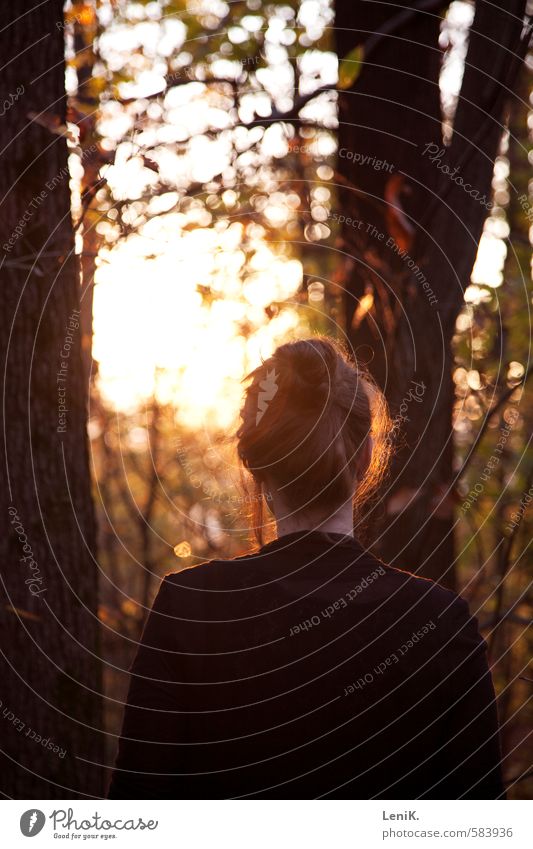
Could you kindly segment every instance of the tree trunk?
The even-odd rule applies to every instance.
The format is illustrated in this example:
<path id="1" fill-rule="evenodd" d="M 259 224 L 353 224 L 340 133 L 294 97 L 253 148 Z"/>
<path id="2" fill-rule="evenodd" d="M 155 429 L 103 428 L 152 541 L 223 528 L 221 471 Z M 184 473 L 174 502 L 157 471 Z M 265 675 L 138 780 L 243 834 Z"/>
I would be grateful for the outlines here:
<path id="1" fill-rule="evenodd" d="M 387 395 L 401 436 L 386 491 L 376 547 L 386 560 L 454 586 L 454 515 L 452 338 L 490 204 L 493 167 L 501 138 L 505 98 L 523 59 L 526 41 L 521 39 L 525 2 L 478 2 L 471 31 L 464 76 L 450 144 L 443 143 L 439 83 L 441 57 L 439 45 L 440 13 L 448 3 L 381 4 L 338 0 L 336 8 L 336 40 L 340 60 L 358 44 L 365 44 L 364 65 L 351 90 L 339 94 L 339 161 L 342 208 L 353 220 L 342 225 L 342 249 L 347 253 L 345 288 L 347 331 L 356 354 L 369 360 L 369 367 Z"/>
<path id="2" fill-rule="evenodd" d="M 95 559 L 95 525 L 91 498 L 86 431 L 86 390 L 81 364 L 79 322 L 79 291 L 70 208 L 69 178 L 67 160 L 63 9 L 62 0 L 50 0 L 40 5 L 24 2 L 1 5 L 0 50 L 3 60 L 4 97 L 9 104 L 1 121 L 1 242 L 2 304 L 0 331 L 3 369 L 2 386 L 3 465 L 1 558 L 2 600 L 0 607 L 1 651 L 0 721 L 2 793 L 15 798 L 65 798 L 101 795 L 101 771 L 90 764 L 102 761 L 101 688 L 97 610 L 97 565 Z"/>
<path id="3" fill-rule="evenodd" d="M 78 83 L 77 90 L 69 105 L 80 134 L 81 160 L 83 171 L 81 182 L 82 222 L 79 231 L 82 242 L 81 265 L 80 323 L 82 360 L 90 387 L 95 378 L 95 364 L 92 357 L 94 279 L 96 270 L 96 260 L 102 240 L 96 229 L 100 214 L 95 208 L 95 195 L 100 185 L 99 172 L 102 162 L 97 125 L 99 100 L 94 91 L 95 41 L 98 31 L 98 21 L 95 4 L 84 0 L 72 0 L 71 14 L 73 33 L 74 61 Z"/>

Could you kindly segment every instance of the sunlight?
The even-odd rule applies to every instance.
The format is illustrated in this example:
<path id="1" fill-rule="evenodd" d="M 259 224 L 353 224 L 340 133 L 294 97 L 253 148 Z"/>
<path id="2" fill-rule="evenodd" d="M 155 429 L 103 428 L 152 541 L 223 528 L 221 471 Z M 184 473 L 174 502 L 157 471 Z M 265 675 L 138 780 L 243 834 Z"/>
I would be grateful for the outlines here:
<path id="1" fill-rule="evenodd" d="M 231 160 L 229 136 L 207 137 L 207 127 L 228 128 L 232 123 L 223 94 L 195 80 L 186 85 L 171 86 L 165 95 L 166 121 L 157 127 L 148 123 L 128 139 L 132 118 L 113 100 L 104 104 L 98 130 L 110 140 L 120 140 L 114 164 L 104 170 L 114 199 L 139 198 L 158 182 L 159 176 L 143 164 L 142 149 L 161 146 L 154 155 L 160 177 L 177 187 L 149 200 L 148 211 L 157 217 L 142 225 L 136 234 L 101 252 L 97 269 L 94 305 L 94 356 L 98 363 L 98 387 L 108 402 L 117 409 L 131 410 L 153 395 L 176 406 L 176 415 L 184 425 L 229 427 L 241 397 L 241 377 L 290 334 L 297 332 L 302 318 L 290 300 L 300 287 L 304 273 L 300 261 L 277 255 L 260 233 L 247 256 L 242 241 L 251 237 L 238 220 L 220 229 L 204 200 L 193 198 L 185 211 L 170 211 L 179 208 L 179 188 L 192 182 L 205 184 Z M 443 45 L 450 43 L 440 82 L 444 105 L 452 111 L 461 83 L 471 6 L 458 0 L 451 5 L 442 32 Z M 242 97 L 240 120 L 250 120 L 273 100 L 291 99 L 293 76 L 292 67 L 277 55 L 279 34 L 270 29 L 264 42 L 269 66 L 256 71 L 269 93 L 256 91 Z M 465 302 L 474 304 L 487 297 L 486 287 L 500 287 L 506 248 L 495 223 L 488 219 Z M 300 70 L 302 91 L 315 88 L 319 71 L 321 84 L 336 80 L 337 58 L 333 52 L 311 50 L 303 55 Z M 102 52 L 130 51 L 142 40 L 155 40 L 161 22 L 153 20 L 103 34 Z M 271 227 L 284 228 L 299 212 L 300 196 L 290 191 L 271 190 L 261 209 Z M 149 63 L 130 80 L 119 84 L 122 97 L 141 97 L 165 88 L 165 77 Z M 261 157 L 282 158 L 291 150 L 293 129 L 274 124 L 266 129 L 260 143 Z M 181 22 L 169 20 L 163 25 L 169 52 L 185 45 L 186 29 Z M 306 142 L 310 155 L 329 156 L 335 152 L 335 140 L 324 131 Z M 320 185 L 313 190 L 313 221 L 327 220 L 330 190 Z M 214 61 L 212 72 L 230 77 L 240 74 L 240 64 L 220 57 Z M 249 15 L 230 33 L 233 44 L 257 27 L 257 19 Z M 317 14 L 316 3 L 305 2 L 299 10 L 299 20 L 309 28 Z M 309 304 L 324 301 L 324 284 L 315 281 L 308 289 Z M 139 200 L 126 211 L 126 220 L 135 228 L 144 208 Z M 238 193 L 229 188 L 220 195 L 228 211 L 238 202 Z M 246 156 L 249 135 L 239 126 L 234 133 Z M 186 155 L 177 156 L 174 144 L 191 136 Z M 331 179 L 333 172 L 323 163 L 316 173 L 320 179 Z M 285 305 L 272 319 L 265 312 L 272 302 Z M 286 31 L 281 19 L 273 19 L 270 27 Z M 175 72 L 187 79 L 187 65 Z"/>
<path id="2" fill-rule="evenodd" d="M 300 323 L 296 307 L 288 306 L 270 320 L 264 308 L 274 301 L 285 301 L 297 292 L 302 280 L 302 267 L 298 261 L 276 257 L 267 246 L 258 244 L 248 276 L 241 280 L 240 271 L 245 256 L 236 248 L 241 226 L 234 225 L 219 234 L 213 229 L 197 229 L 165 243 L 165 231 L 172 227 L 173 215 L 158 221 L 155 237 L 132 237 L 111 251 L 103 252 L 96 278 L 94 305 L 94 357 L 98 362 L 98 386 L 109 403 L 119 409 L 132 409 L 155 393 L 160 401 L 174 403 L 178 419 L 185 425 L 197 427 L 208 422 L 210 426 L 227 427 L 233 420 L 240 400 L 242 377 L 272 351 Z M 204 300 L 197 286 L 208 287 L 213 295 Z M 153 252 L 153 258 L 146 259 L 147 247 Z"/>
<path id="3" fill-rule="evenodd" d="M 503 239 L 487 231 L 487 227 L 481 238 L 476 260 L 471 277 L 472 284 L 479 286 L 484 285 L 493 288 L 498 288 L 503 283 L 503 269 L 507 251 L 506 245 Z"/>

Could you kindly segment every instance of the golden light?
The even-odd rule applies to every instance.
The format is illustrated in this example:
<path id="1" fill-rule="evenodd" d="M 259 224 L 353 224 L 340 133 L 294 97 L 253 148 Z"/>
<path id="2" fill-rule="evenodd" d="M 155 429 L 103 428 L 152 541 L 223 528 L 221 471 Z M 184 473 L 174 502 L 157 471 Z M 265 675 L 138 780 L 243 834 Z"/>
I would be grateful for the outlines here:
<path id="1" fill-rule="evenodd" d="M 187 558 L 191 556 L 192 550 L 191 545 L 187 541 L 183 541 L 174 547 L 174 554 L 179 558 Z"/>
<path id="2" fill-rule="evenodd" d="M 499 287 L 503 281 L 503 269 L 507 251 L 506 244 L 500 236 L 486 228 L 481 238 L 478 253 L 471 278 L 473 284 L 482 284 L 494 288 Z"/>
<path id="3" fill-rule="evenodd" d="M 374 297 L 371 292 L 367 292 L 360 300 L 352 320 L 352 325 L 354 329 L 358 328 L 367 313 L 372 309 L 374 302 Z"/>
<path id="4" fill-rule="evenodd" d="M 158 227 L 123 242 L 111 251 L 104 252 L 97 272 L 94 302 L 94 358 L 99 362 L 98 387 L 110 404 L 119 409 L 132 409 L 155 394 L 161 402 L 174 404 L 178 420 L 188 426 L 229 427 L 238 410 L 242 393 L 241 379 L 298 326 L 297 308 L 288 306 L 270 319 L 264 309 L 273 301 L 284 302 L 297 291 L 302 282 L 302 267 L 298 261 L 276 256 L 267 245 L 257 242 L 249 273 L 244 278 L 241 270 L 246 258 L 240 248 L 242 225 L 233 225 L 220 232 L 213 228 L 183 232 L 173 214 L 158 220 Z M 211 297 L 204 301 L 199 286 L 211 292 Z M 145 259 L 150 250 L 155 258 Z"/>
<path id="5" fill-rule="evenodd" d="M 78 5 L 70 9 L 65 11 L 65 20 L 68 22 L 72 22 L 80 24 L 82 26 L 90 26 L 94 24 L 96 20 L 96 9 L 91 5 L 86 4 L 82 5 Z"/>
<path id="6" fill-rule="evenodd" d="M 308 301 L 311 303 L 315 303 L 322 302 L 324 298 L 325 289 L 324 284 L 319 281 L 312 281 L 308 286 L 307 292 L 308 294 Z"/>

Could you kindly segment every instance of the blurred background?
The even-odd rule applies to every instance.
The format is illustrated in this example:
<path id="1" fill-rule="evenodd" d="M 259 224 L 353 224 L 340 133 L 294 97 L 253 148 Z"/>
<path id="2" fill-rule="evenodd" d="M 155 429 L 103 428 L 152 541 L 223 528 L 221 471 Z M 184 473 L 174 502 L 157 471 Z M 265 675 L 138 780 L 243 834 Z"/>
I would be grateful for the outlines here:
<path id="1" fill-rule="evenodd" d="M 65 39 L 68 149 L 75 248 L 81 271 L 79 340 L 88 395 L 89 458 L 97 522 L 99 651 L 103 660 L 104 763 L 112 764 L 128 680 L 127 671 L 161 576 L 212 558 L 235 556 L 249 550 L 248 508 L 230 438 L 237 424 L 243 377 L 284 340 L 321 332 L 343 339 L 369 368 L 386 393 L 394 420 L 395 462 L 382 494 L 366 516 L 366 541 L 387 561 L 452 586 L 468 600 L 489 647 L 501 718 L 505 776 L 512 799 L 533 795 L 531 729 L 533 684 L 531 618 L 533 460 L 531 371 L 532 77 L 526 4 L 422 3 L 397 4 L 318 0 L 283 2 L 205 0 L 142 2 L 68 2 L 61 32 Z"/>
<path id="2" fill-rule="evenodd" d="M 346 181 L 339 172 L 338 62 L 333 31 L 334 7 L 325 0 L 305 0 L 301 3 L 221 2 L 72 4 L 67 16 L 68 89 L 81 151 L 73 154 L 72 173 L 83 197 L 79 235 L 86 292 L 81 309 L 94 309 L 94 335 L 91 343 L 88 317 L 83 345 L 92 377 L 89 430 L 100 543 L 100 608 L 108 666 L 108 727 L 117 730 L 127 678 L 115 668 L 127 669 L 135 643 L 117 638 L 123 634 L 135 641 L 162 574 L 211 558 L 236 555 L 248 549 L 246 506 L 224 437 L 235 425 L 241 393 L 241 378 L 282 341 L 318 331 L 350 338 L 373 304 L 374 288 L 359 298 L 349 326 L 345 293 L 354 240 L 343 232 L 342 214 L 364 222 L 363 235 L 372 219 L 353 190 L 350 207 L 339 202 Z M 530 109 L 531 71 L 528 57 L 520 73 L 486 199 L 495 203 L 486 220 L 475 263 L 455 324 L 452 345 L 454 363 L 453 470 L 469 465 L 445 494 L 452 505 L 456 538 L 454 581 L 478 616 L 495 664 L 508 779 L 528 768 L 533 671 L 526 666 L 531 653 L 531 510 L 520 507 L 533 481 L 531 394 L 522 382 L 530 361 L 531 323 L 530 208 L 517 198 L 529 196 L 532 113 Z M 452 2 L 439 20 L 440 98 L 443 124 L 453 125 L 474 9 L 471 2 Z M 395 139 L 386 138 L 387 161 L 356 141 L 356 147 L 343 150 L 345 159 L 381 186 L 388 165 L 397 179 Z M 410 232 L 399 199 L 402 185 L 389 188 L 395 220 L 388 227 L 404 250 Z M 349 90 L 361 70 L 362 55 L 346 56 L 343 85 Z M 375 243 L 357 250 L 366 266 L 372 264 Z M 396 268 L 386 254 L 378 273 L 387 279 Z M 469 453 L 482 427 L 487 429 L 473 454 Z M 502 394 L 507 397 L 495 414 L 487 416 Z M 402 432 L 401 400 L 393 410 Z M 519 797 L 526 789 L 526 781 L 512 789 Z M 414 567 L 401 555 L 396 565 Z M 409 409 L 420 401 L 407 396 Z"/>

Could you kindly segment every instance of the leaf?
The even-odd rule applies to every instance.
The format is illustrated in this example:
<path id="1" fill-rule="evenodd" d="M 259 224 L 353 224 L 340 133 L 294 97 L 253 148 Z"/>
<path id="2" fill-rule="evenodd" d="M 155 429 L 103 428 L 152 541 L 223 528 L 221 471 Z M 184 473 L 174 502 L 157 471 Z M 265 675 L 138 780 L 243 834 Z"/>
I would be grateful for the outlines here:
<path id="1" fill-rule="evenodd" d="M 70 141 L 74 143 L 77 141 L 71 130 L 66 124 L 62 124 L 58 115 L 54 113 L 44 111 L 40 113 L 31 111 L 26 114 L 30 121 L 40 125 L 54 134 L 67 137 Z"/>
<path id="2" fill-rule="evenodd" d="M 18 617 L 30 620 L 37 621 L 41 621 L 41 616 L 29 611 L 16 607 L 9 605 L 5 605 L 5 609 L 10 612 L 16 614 Z"/>
<path id="3" fill-rule="evenodd" d="M 364 59 L 364 47 L 360 45 L 349 52 L 339 63 L 338 82 L 338 88 L 342 90 L 346 90 L 351 88 L 361 72 Z"/>
<path id="4" fill-rule="evenodd" d="M 159 173 L 159 165 L 153 160 L 144 154 L 142 157 L 144 166 L 155 173 Z"/>
<path id="5" fill-rule="evenodd" d="M 96 12 L 94 7 L 89 4 L 76 4 L 65 12 L 65 20 L 69 23 L 76 23 L 83 27 L 86 27 L 94 25 L 96 20 Z"/>
<path id="6" fill-rule="evenodd" d="M 360 300 L 352 320 L 352 328 L 357 329 L 367 314 L 372 309 L 374 302 L 374 297 L 372 292 L 366 292 Z"/>
<path id="7" fill-rule="evenodd" d="M 395 174 L 387 180 L 384 192 L 384 198 L 386 202 L 386 206 L 385 217 L 388 230 L 400 250 L 408 252 L 412 246 L 416 229 L 406 215 L 402 205 L 401 198 L 402 193 L 409 192 L 409 188 L 402 174 Z"/>

